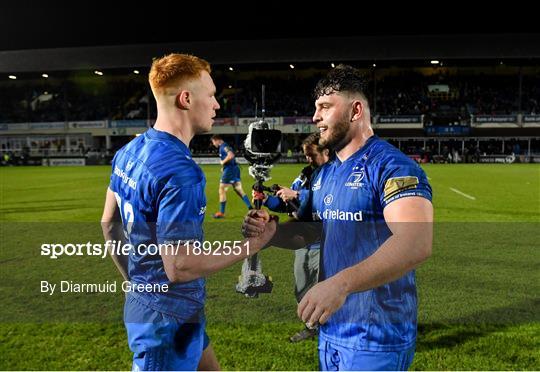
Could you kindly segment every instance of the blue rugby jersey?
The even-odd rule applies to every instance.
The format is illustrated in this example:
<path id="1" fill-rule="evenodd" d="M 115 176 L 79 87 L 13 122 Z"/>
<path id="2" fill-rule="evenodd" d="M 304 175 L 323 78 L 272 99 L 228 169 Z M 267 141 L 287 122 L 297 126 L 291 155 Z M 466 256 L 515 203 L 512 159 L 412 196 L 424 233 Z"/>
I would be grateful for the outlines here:
<path id="1" fill-rule="evenodd" d="M 419 196 L 431 200 L 432 192 L 424 171 L 413 161 L 387 142 L 373 135 L 365 145 L 343 163 L 336 158 L 319 168 L 312 178 L 310 197 L 311 211 L 307 207 L 300 216 L 306 218 L 306 213 L 312 212 L 312 218 L 323 222 L 320 280 L 331 277 L 344 269 L 353 266 L 371 255 L 392 235 L 384 220 L 383 209 L 392 201 L 409 196 Z M 395 281 L 370 290 L 349 295 L 344 304 L 320 329 L 321 336 L 336 344 L 360 350 L 381 351 L 395 351 L 407 349 L 416 342 L 417 302 L 415 272 L 411 271 Z"/>
<path id="2" fill-rule="evenodd" d="M 177 138 L 171 134 L 151 128 L 142 135 L 133 140 L 116 153 L 112 165 L 113 171 L 110 180 L 110 188 L 115 194 L 121 213 L 125 231 L 130 243 L 135 247 L 146 244 L 196 240 L 202 242 L 203 238 L 202 226 L 206 207 L 205 186 L 205 177 L 201 169 L 193 160 L 187 146 Z M 134 292 L 130 294 L 136 296 L 139 301 L 154 309 L 185 319 L 192 319 L 200 314 L 204 306 L 205 292 L 205 280 L 201 278 L 185 283 L 170 283 L 165 272 L 162 259 L 159 252 L 134 249 L 129 258 L 128 272 L 131 282 L 145 284 L 169 284 L 168 292 Z"/>
<path id="3" fill-rule="evenodd" d="M 306 208 L 306 204 L 309 200 L 309 191 L 311 176 L 307 178 L 305 174 L 301 173 L 291 184 L 291 190 L 298 191 L 299 193 L 298 199 L 299 203 L 299 210 Z M 282 199 L 277 196 L 272 195 L 268 195 L 268 196 L 264 204 L 267 208 L 273 211 L 283 213 L 287 212 L 286 204 Z M 305 247 L 308 249 L 320 249 L 320 242 L 318 241 L 309 244 Z"/>
<path id="4" fill-rule="evenodd" d="M 219 147 L 219 155 L 221 160 L 224 160 L 229 152 L 234 152 L 230 146 L 227 143 L 223 142 Z M 233 158 L 233 159 L 224 164 L 223 167 L 224 171 L 230 168 L 235 168 L 233 167 L 237 166 L 236 158 Z"/>

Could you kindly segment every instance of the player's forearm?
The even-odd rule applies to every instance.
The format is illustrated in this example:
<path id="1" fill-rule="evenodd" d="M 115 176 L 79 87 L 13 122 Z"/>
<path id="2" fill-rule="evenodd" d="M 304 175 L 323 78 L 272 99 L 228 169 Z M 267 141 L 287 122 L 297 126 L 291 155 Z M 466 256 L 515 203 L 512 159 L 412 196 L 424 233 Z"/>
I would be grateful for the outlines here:
<path id="1" fill-rule="evenodd" d="M 102 230 L 105 241 L 124 241 L 124 235 L 121 221 L 109 221 L 107 222 L 101 222 Z M 122 276 L 125 280 L 129 280 L 128 269 L 129 256 L 118 255 L 112 249 L 109 253 L 115 265 Z"/>
<path id="2" fill-rule="evenodd" d="M 276 232 L 268 245 L 286 249 L 294 250 L 306 247 L 306 246 L 319 240 L 321 233 L 322 223 L 312 222 L 291 221 L 280 224 Z"/>
<path id="3" fill-rule="evenodd" d="M 348 294 L 368 290 L 396 280 L 417 267 L 431 255 L 432 243 L 432 223 L 419 223 L 414 226 L 410 226 L 410 231 L 404 234 L 396 235 L 391 236 L 375 253 L 363 261 L 336 274 L 334 279 L 339 282 L 340 287 L 344 288 Z"/>
<path id="4" fill-rule="evenodd" d="M 192 245 L 182 247 L 180 252 L 174 257 L 163 257 L 163 260 L 166 273 L 170 281 L 179 283 L 191 281 L 202 277 L 206 277 L 248 257 L 259 251 L 262 246 L 253 239 L 244 239 L 240 244 L 235 246 L 235 249 L 227 254 L 223 249 L 216 255 L 216 251 L 205 254 Z"/>
<path id="5" fill-rule="evenodd" d="M 224 165 L 231 161 L 234 157 L 235 156 L 227 155 L 221 162 L 222 165 Z"/>
<path id="6" fill-rule="evenodd" d="M 129 259 L 128 256 L 118 255 L 111 253 L 111 258 L 113 261 L 118 270 L 124 279 L 124 280 L 129 281 L 128 266 Z"/>

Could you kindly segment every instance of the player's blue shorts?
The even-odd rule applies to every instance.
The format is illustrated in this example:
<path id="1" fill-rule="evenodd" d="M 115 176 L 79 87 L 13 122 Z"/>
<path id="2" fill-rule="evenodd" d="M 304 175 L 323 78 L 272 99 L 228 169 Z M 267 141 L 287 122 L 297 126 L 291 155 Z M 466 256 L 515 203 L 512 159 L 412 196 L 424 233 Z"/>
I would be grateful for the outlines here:
<path id="1" fill-rule="evenodd" d="M 334 344 L 319 337 L 319 364 L 320 370 L 328 371 L 347 370 L 353 370 L 360 371 L 364 370 L 379 371 L 385 370 L 406 371 L 410 366 L 413 360 L 415 351 L 415 346 L 402 351 L 364 351 L 352 349 Z"/>
<path id="2" fill-rule="evenodd" d="M 237 165 L 232 167 L 225 167 L 222 173 L 221 177 L 220 182 L 226 184 L 232 184 L 241 181 L 240 174 L 240 169 Z"/>
<path id="3" fill-rule="evenodd" d="M 129 347 L 133 353 L 132 371 L 173 370 L 197 370 L 203 351 L 209 344 L 209 339 L 205 331 L 205 321 L 195 322 L 186 322 L 172 316 L 156 311 L 141 303 L 135 297 L 127 295 L 124 310 L 124 317 Z"/>

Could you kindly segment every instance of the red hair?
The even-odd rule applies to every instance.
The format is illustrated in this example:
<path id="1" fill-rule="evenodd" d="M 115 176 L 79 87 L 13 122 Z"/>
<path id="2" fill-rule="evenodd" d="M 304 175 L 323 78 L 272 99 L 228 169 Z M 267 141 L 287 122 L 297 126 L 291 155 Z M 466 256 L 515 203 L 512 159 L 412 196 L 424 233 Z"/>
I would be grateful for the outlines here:
<path id="1" fill-rule="evenodd" d="M 200 77 L 202 71 L 206 71 L 211 74 L 211 68 L 209 63 L 205 60 L 195 56 L 187 54 L 179 54 L 173 53 L 160 58 L 154 59 L 149 74 L 149 83 L 155 95 L 161 93 L 167 88 L 176 86 L 180 83 Z"/>

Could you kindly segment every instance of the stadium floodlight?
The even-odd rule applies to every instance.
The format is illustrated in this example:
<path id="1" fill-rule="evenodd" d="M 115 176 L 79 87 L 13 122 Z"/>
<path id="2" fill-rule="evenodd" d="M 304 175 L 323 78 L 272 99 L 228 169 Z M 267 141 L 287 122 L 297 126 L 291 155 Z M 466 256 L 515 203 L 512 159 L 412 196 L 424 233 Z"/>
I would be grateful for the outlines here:
<path id="1" fill-rule="evenodd" d="M 133 73 L 138 75 L 140 73 L 139 70 L 135 70 L 137 69 L 133 70 Z"/>
<path id="2" fill-rule="evenodd" d="M 9 79 L 10 79 L 14 80 L 18 78 L 14 75 L 9 75 Z"/>
<path id="3" fill-rule="evenodd" d="M 293 69 L 296 67 L 292 64 L 291 64 L 288 66 L 292 69 Z"/>
<path id="4" fill-rule="evenodd" d="M 102 76 L 103 74 L 104 73 L 98 70 L 96 70 L 93 72 L 97 75 Z"/>
<path id="5" fill-rule="evenodd" d="M 229 71 L 234 71 L 234 69 L 231 65 L 229 68 Z"/>
<path id="6" fill-rule="evenodd" d="M 433 65 L 439 64 L 439 60 L 432 60 L 429 62 Z"/>
<path id="7" fill-rule="evenodd" d="M 334 68 L 335 68 L 335 64 L 333 63 L 331 63 L 331 67 Z"/>
<path id="8" fill-rule="evenodd" d="M 41 75 L 43 78 L 47 78 L 50 76 L 48 74 L 44 73 Z"/>

